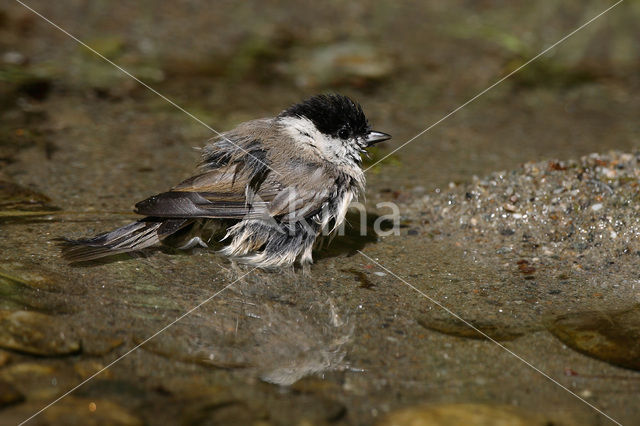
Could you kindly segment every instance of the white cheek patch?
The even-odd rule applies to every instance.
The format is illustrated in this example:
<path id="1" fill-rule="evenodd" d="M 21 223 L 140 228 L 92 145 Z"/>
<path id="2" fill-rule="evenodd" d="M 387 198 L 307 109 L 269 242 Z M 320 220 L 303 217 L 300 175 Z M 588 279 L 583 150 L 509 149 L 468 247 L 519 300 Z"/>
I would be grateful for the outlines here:
<path id="1" fill-rule="evenodd" d="M 327 160 L 335 162 L 341 160 L 346 155 L 347 151 L 342 141 L 323 134 L 317 129 L 311 120 L 303 117 L 286 117 L 281 119 L 282 127 L 284 131 L 296 141 L 302 144 L 309 145 L 313 147 Z"/>

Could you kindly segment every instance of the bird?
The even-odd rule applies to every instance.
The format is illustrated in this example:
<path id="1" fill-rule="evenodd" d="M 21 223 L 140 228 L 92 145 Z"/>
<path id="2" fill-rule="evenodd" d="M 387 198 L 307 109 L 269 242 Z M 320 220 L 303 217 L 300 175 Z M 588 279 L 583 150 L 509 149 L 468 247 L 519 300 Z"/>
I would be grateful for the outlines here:
<path id="1" fill-rule="evenodd" d="M 198 245 L 206 247 L 214 236 L 222 236 L 220 243 L 225 244 L 219 253 L 233 260 L 259 268 L 271 269 L 296 264 L 306 265 L 313 262 L 312 252 L 321 236 L 332 235 L 345 219 L 349 204 L 365 191 L 365 176 L 362 166 L 362 156 L 370 146 L 392 138 L 389 134 L 372 130 L 360 104 L 345 96 L 337 94 L 319 94 L 293 105 L 273 117 L 246 121 L 229 131 L 222 133 L 201 149 L 202 158 L 195 175 L 183 181 L 168 191 L 150 197 L 136 204 L 134 212 L 144 217 L 112 231 L 84 239 L 63 238 L 62 256 L 71 263 L 83 262 L 117 254 L 137 251 L 171 241 L 182 243 L 178 248 L 187 249 Z"/>

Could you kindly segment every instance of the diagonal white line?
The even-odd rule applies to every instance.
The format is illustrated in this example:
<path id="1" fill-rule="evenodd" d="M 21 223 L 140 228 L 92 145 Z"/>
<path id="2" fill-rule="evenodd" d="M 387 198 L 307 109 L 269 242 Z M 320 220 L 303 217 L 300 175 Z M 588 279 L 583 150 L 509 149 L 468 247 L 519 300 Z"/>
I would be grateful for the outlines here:
<path id="1" fill-rule="evenodd" d="M 22 426 L 79 388 L 133 352 L 157 336 L 165 331 L 176 323 L 184 318 L 199 308 L 210 301 L 223 292 L 228 289 L 237 282 L 257 269 L 258 268 L 254 268 L 238 278 L 226 286 L 192 308 L 140 343 L 86 379 L 60 396 L 56 399 L 20 423 L 19 426 Z"/>
<path id="2" fill-rule="evenodd" d="M 422 296 L 430 301 L 487 339 L 520 361 L 569 393 L 614 423 L 621 426 L 623 425 L 595 406 L 578 395 L 538 368 L 479 329 L 471 323 L 464 319 L 436 300 L 426 294 L 419 289 L 391 271 L 372 258 L 361 251 L 357 250 L 361 255 L 381 268 L 391 275 L 399 280 L 418 293 Z"/>
<path id="3" fill-rule="evenodd" d="M 109 59 L 73 35 L 20 0 L 14 0 L 29 10 L 60 31 L 65 34 L 84 47 L 125 74 L 170 104 L 213 132 L 221 138 L 230 143 L 251 157 L 277 174 L 281 176 L 282 174 L 275 170 L 258 158 L 233 142 L 216 130 L 188 111 L 135 76 L 125 69 Z"/>
<path id="4" fill-rule="evenodd" d="M 599 18 L 624 1 L 625 0 L 620 0 L 591 19 L 550 46 L 545 49 L 535 56 L 497 81 L 468 100 L 410 139 L 368 167 L 368 168 L 363 171 L 366 172 L 413 141 L 421 136 L 425 133 L 468 105 L 507 79 L 563 42 Z"/>

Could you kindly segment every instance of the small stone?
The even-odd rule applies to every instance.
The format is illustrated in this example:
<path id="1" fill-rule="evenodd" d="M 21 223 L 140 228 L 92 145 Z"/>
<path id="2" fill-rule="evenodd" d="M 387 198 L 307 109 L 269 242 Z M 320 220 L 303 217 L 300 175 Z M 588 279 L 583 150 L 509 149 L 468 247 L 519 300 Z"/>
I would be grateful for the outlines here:
<path id="1" fill-rule="evenodd" d="M 7 51 L 9 52 L 5 52 L 2 56 L 2 61 L 7 64 L 17 65 L 21 65 L 26 63 L 26 59 L 24 55 L 22 53 L 15 51 Z"/>
<path id="2" fill-rule="evenodd" d="M 535 267 L 531 266 L 527 263 L 523 263 L 523 264 L 518 265 L 519 272 L 525 275 L 530 275 L 534 273 L 535 273 L 536 270 Z"/>
<path id="3" fill-rule="evenodd" d="M 361 86 L 370 84 L 388 77 L 393 70 L 393 63 L 389 57 L 375 46 L 370 44 L 350 42 L 342 42 L 333 44 L 324 45 L 315 49 L 308 49 L 300 50 L 299 55 L 293 62 L 291 72 L 295 77 L 298 84 L 302 86 L 311 87 L 349 83 Z"/>
<path id="4" fill-rule="evenodd" d="M 602 209 L 603 208 L 603 204 L 601 203 L 596 203 L 591 206 L 591 209 L 594 211 L 598 211 Z"/>
<path id="5" fill-rule="evenodd" d="M 324 380 L 314 377 L 307 377 L 299 380 L 292 385 L 291 389 L 297 392 L 303 393 L 316 394 L 322 395 L 323 394 L 327 394 L 329 395 L 333 393 L 339 392 L 339 385 L 332 381 L 328 380 Z"/>
<path id="6" fill-rule="evenodd" d="M 80 295 L 86 293 L 86 288 L 75 284 L 62 274 L 47 270 L 33 262 L 25 261 L 27 262 L 18 262 L 0 263 L 0 281 L 23 290 L 43 291 L 51 293 L 62 293 L 65 295 Z"/>
<path id="7" fill-rule="evenodd" d="M 23 311 L 10 312 L 4 311 L 0 313 L 0 347 L 34 355 L 47 356 L 71 354 L 80 351 L 80 344 L 68 327 L 67 323 L 59 318 L 35 312 Z"/>
<path id="8" fill-rule="evenodd" d="M 508 212 L 512 212 L 512 213 L 517 211 L 517 207 L 514 205 L 510 203 L 504 203 L 503 205 L 503 209 Z"/>
<path id="9" fill-rule="evenodd" d="M 0 367 L 3 366 L 9 362 L 11 358 L 11 355 L 6 351 L 0 350 Z"/>
<path id="10" fill-rule="evenodd" d="M 123 339 L 115 337 L 98 337 L 97 339 L 95 334 L 91 335 L 83 335 L 81 336 L 82 342 L 82 350 L 84 354 L 95 356 L 105 355 L 124 343 Z"/>
<path id="11" fill-rule="evenodd" d="M 58 210 L 58 208 L 51 205 L 51 199 L 45 195 L 12 182 L 0 180 L 0 212 L 6 213 L 3 215 L 11 215 L 10 212 L 33 212 Z"/>
<path id="12" fill-rule="evenodd" d="M 4 381 L 0 380 L 0 407 L 2 407 L 13 404 L 21 402 L 25 399 L 23 395 L 10 384 Z"/>
<path id="13" fill-rule="evenodd" d="M 34 362 L 23 362 L 9 365 L 0 370 L 0 381 L 5 381 L 19 387 L 20 392 L 23 393 L 28 400 L 47 399 L 53 398 L 60 394 L 60 388 L 56 385 L 59 377 L 60 379 L 65 374 L 49 365 L 41 364 Z"/>
<path id="14" fill-rule="evenodd" d="M 24 363 L 13 364 L 9 366 L 2 370 L 0 374 L 3 378 L 12 379 L 18 379 L 22 376 L 29 376 L 33 377 L 42 376 L 47 376 L 53 374 L 55 371 L 53 367 L 46 365 L 39 364 L 35 363 L 24 362 Z"/>
<path id="15" fill-rule="evenodd" d="M 432 317 L 424 314 L 417 319 L 418 323 L 425 328 L 445 334 L 458 337 L 477 339 L 486 339 L 486 336 L 480 333 L 464 322 L 452 317 Z M 487 322 L 483 322 L 474 320 L 466 320 L 474 327 L 493 339 L 500 341 L 511 341 L 531 331 L 530 327 L 514 326 L 507 324 Z"/>
<path id="16" fill-rule="evenodd" d="M 586 389 L 580 392 L 580 396 L 583 398 L 589 398 L 593 396 L 593 393 L 588 389 Z"/>
<path id="17" fill-rule="evenodd" d="M 546 325 L 549 331 L 568 346 L 584 354 L 610 363 L 619 366 L 636 370 L 640 370 L 640 321 L 640 305 L 628 310 L 611 312 L 589 311 L 565 315 L 558 317 Z"/>
<path id="18" fill-rule="evenodd" d="M 74 364 L 74 369 L 83 380 L 97 373 L 103 369 L 104 365 L 98 361 L 90 360 L 85 360 Z M 100 378 L 111 378 L 112 374 L 110 370 L 106 369 L 99 374 Z"/>
<path id="19" fill-rule="evenodd" d="M 539 414 L 521 411 L 513 407 L 504 405 L 490 405 L 468 403 L 446 404 L 412 407 L 398 410 L 387 415 L 376 426 L 443 426 L 456 425 L 475 426 L 496 425 L 529 426 L 547 424 L 551 424 L 551 421 L 547 421 Z"/>

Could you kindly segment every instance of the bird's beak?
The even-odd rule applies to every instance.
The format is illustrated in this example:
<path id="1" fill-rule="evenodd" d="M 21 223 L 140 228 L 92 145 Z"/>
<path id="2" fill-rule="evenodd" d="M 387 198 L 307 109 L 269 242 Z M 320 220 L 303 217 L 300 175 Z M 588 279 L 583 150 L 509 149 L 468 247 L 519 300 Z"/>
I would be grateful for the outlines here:
<path id="1" fill-rule="evenodd" d="M 374 131 L 370 131 L 367 135 L 366 137 L 367 147 L 373 146 L 375 144 L 380 142 L 385 141 L 391 138 L 391 135 L 382 132 Z"/>

